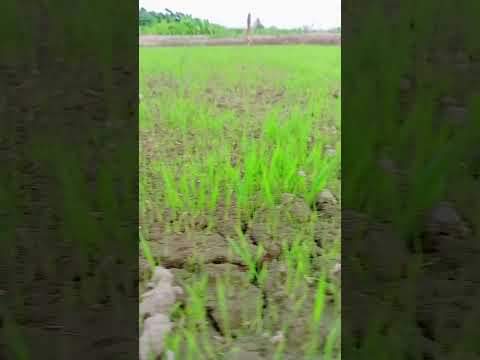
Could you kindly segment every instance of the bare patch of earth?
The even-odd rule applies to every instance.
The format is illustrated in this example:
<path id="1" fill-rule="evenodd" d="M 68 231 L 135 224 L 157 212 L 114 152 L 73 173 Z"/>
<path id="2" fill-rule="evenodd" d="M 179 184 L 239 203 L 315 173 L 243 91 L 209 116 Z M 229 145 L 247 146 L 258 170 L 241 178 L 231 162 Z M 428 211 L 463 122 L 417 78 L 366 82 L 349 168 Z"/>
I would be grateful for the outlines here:
<path id="1" fill-rule="evenodd" d="M 215 39 L 204 36 L 170 36 L 148 35 L 143 35 L 139 37 L 139 46 L 202 46 L 247 45 L 247 41 L 244 37 Z M 325 33 L 315 33 L 313 34 L 290 35 L 272 36 L 253 36 L 251 45 L 275 45 L 306 44 L 329 45 L 341 45 L 341 37 L 339 34 Z"/>

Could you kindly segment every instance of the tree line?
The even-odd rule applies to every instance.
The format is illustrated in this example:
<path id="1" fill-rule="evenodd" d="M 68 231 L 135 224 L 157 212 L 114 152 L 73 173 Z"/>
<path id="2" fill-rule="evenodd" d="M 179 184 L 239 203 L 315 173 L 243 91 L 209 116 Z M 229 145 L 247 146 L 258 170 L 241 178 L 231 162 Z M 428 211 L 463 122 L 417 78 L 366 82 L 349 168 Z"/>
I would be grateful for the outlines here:
<path id="1" fill-rule="evenodd" d="M 224 32 L 226 29 L 222 26 L 210 23 L 209 21 L 195 18 L 191 15 L 173 11 L 169 9 L 165 9 L 165 12 L 148 11 L 144 8 L 141 8 L 139 12 L 139 18 L 140 34 L 147 34 L 170 35 L 212 35 Z"/>

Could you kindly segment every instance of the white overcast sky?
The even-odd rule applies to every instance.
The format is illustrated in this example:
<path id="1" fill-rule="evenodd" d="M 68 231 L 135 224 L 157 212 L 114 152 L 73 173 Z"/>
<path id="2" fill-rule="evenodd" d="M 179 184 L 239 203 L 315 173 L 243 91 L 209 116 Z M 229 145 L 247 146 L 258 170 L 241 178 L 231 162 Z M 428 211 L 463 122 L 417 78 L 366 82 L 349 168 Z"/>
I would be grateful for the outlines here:
<path id="1" fill-rule="evenodd" d="M 261 22 L 266 26 L 275 26 L 283 28 L 300 27 L 306 25 L 321 29 L 337 27 L 341 25 L 341 0 L 296 0 L 292 1 L 278 0 L 139 0 L 139 6 L 150 10 L 163 12 L 165 8 L 189 14 L 199 18 L 206 19 L 211 22 L 230 27 L 245 27 L 247 13 L 252 12 L 252 19 L 260 18 Z"/>

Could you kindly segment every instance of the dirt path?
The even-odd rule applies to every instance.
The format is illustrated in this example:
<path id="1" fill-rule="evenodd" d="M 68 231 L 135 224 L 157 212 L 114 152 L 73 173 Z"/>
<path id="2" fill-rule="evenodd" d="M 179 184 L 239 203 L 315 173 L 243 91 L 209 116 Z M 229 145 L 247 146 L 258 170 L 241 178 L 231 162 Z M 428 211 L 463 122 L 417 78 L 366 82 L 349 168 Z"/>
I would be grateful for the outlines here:
<path id="1" fill-rule="evenodd" d="M 139 46 L 210 46 L 233 45 L 247 45 L 245 37 L 231 38 L 213 39 L 206 36 L 168 36 L 144 35 L 139 37 Z M 295 44 L 319 44 L 341 45 L 341 37 L 339 34 L 325 33 L 317 33 L 313 34 L 292 35 L 272 36 L 252 36 L 252 45 L 272 45 Z"/>

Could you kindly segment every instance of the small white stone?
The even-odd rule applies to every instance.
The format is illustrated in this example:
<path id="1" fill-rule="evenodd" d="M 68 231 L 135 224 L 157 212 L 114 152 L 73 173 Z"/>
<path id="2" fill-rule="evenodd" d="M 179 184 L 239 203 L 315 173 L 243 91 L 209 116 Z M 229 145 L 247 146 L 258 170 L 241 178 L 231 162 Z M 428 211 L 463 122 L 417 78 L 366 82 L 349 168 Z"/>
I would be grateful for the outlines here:
<path id="1" fill-rule="evenodd" d="M 156 268 L 152 278 L 152 282 L 155 284 L 160 284 L 158 283 L 167 284 L 171 284 L 173 280 L 173 275 L 169 270 L 159 266 L 159 267 Z"/>
<path id="2" fill-rule="evenodd" d="M 164 338 L 167 333 L 171 331 L 172 325 L 167 315 L 161 314 L 155 314 L 155 315 L 145 320 L 143 332 L 139 340 L 140 360 L 148 360 L 151 354 L 158 356 L 158 355 L 162 354 L 164 347 Z"/>
<path id="3" fill-rule="evenodd" d="M 171 308 L 174 304 L 176 300 L 176 296 L 179 292 L 177 288 L 171 286 L 171 284 L 159 284 L 153 289 L 148 291 L 141 296 L 140 310 L 139 312 L 141 317 L 150 314 L 150 315 L 158 313 L 169 313 Z"/>
<path id="4" fill-rule="evenodd" d="M 139 340 L 139 352 L 141 360 L 148 360 L 150 355 L 158 356 L 162 354 L 164 350 L 164 338 L 167 333 L 170 332 L 173 326 L 168 315 L 176 300 L 176 296 L 182 294 L 183 290 L 179 287 L 172 286 L 173 276 L 169 270 L 162 267 L 156 267 L 152 280 L 149 284 L 152 288 L 141 296 L 141 300 L 139 312 L 142 319 L 145 318 L 143 331 Z M 174 360 L 174 355 L 170 350 L 167 354 L 167 360 Z"/>
<path id="5" fill-rule="evenodd" d="M 283 333 L 282 331 L 278 331 L 270 340 L 273 344 L 276 344 L 281 342 L 284 341 L 285 338 Z"/>
<path id="6" fill-rule="evenodd" d="M 325 152 L 327 156 L 334 157 L 336 154 L 336 150 L 333 148 L 329 148 L 328 150 L 327 148 Z"/>
<path id="7" fill-rule="evenodd" d="M 320 204 L 336 204 L 337 201 L 335 197 L 332 192 L 328 189 L 325 189 L 321 191 L 317 198 L 317 203 Z"/>
<path id="8" fill-rule="evenodd" d="M 333 268 L 332 271 L 333 274 L 335 275 L 340 273 L 341 271 L 341 263 L 336 263 Z"/>
<path id="9" fill-rule="evenodd" d="M 461 219 L 458 213 L 450 204 L 446 203 L 442 203 L 432 211 L 432 219 L 435 223 L 449 225 L 455 225 L 461 223 Z"/>

